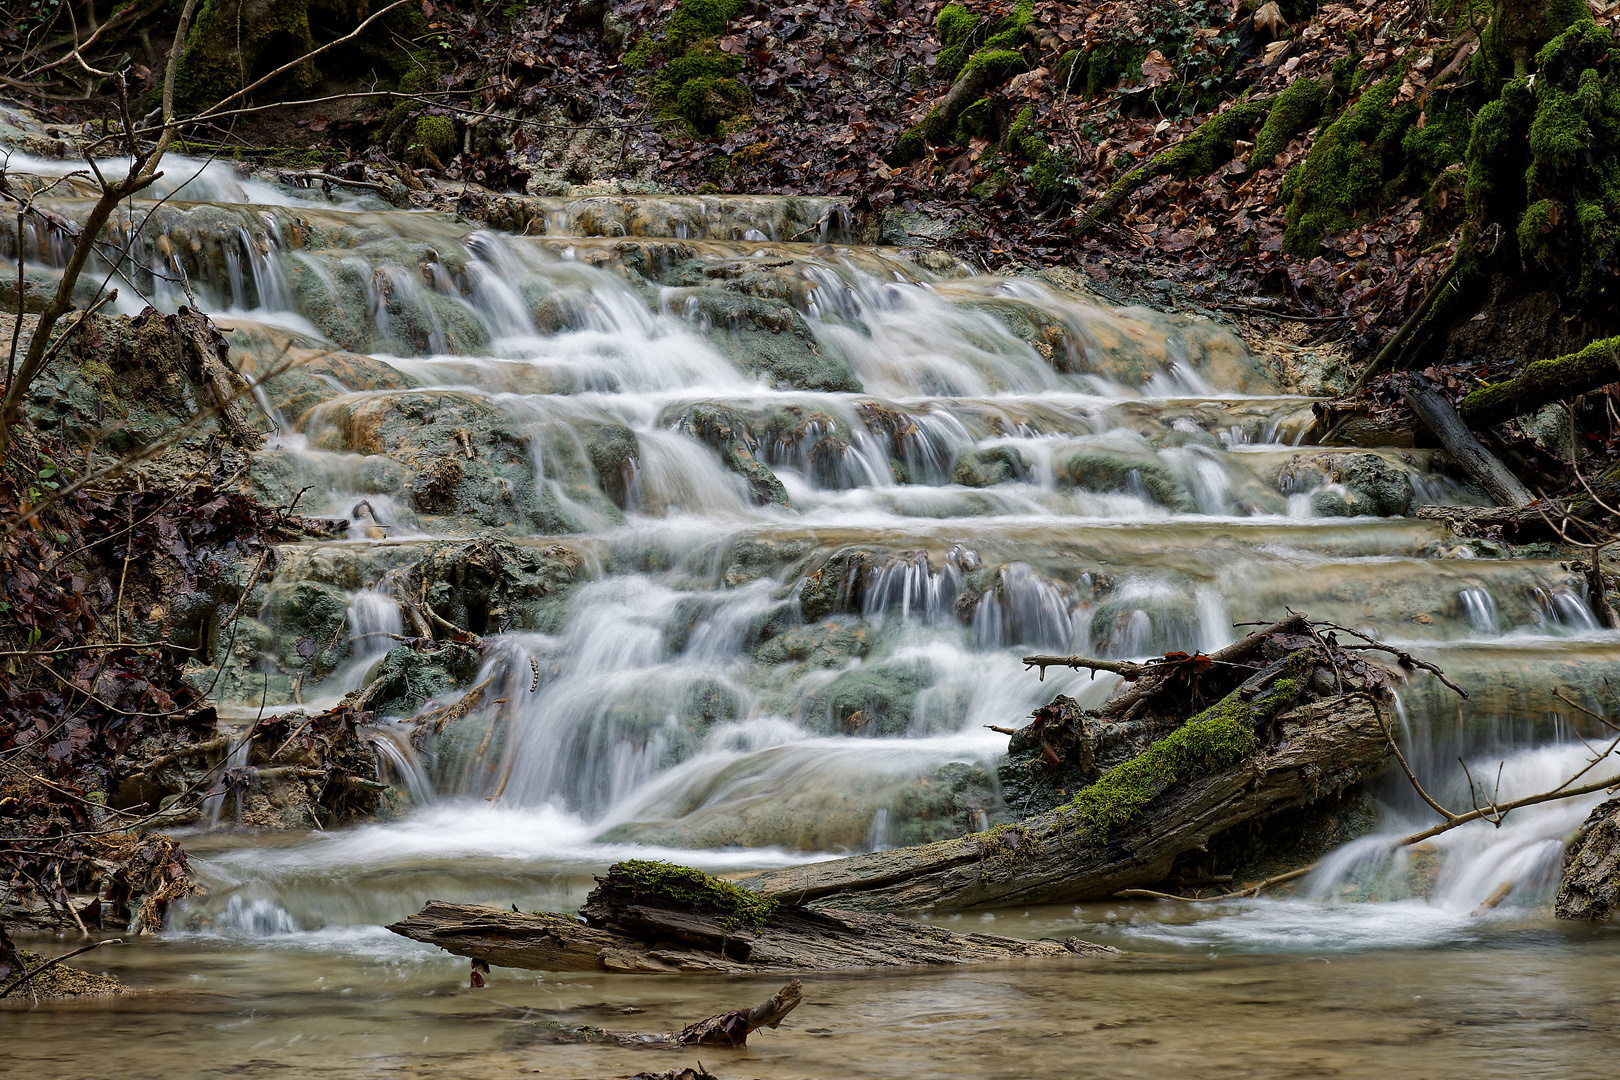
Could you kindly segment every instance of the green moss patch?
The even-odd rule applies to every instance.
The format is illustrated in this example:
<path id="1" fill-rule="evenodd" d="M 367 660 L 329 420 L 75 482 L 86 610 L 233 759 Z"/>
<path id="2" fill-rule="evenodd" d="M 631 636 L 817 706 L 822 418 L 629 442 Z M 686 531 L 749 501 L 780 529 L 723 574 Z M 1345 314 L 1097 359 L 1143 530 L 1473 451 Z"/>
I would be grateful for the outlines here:
<path id="1" fill-rule="evenodd" d="M 1548 272 L 1577 298 L 1598 299 L 1612 287 L 1620 254 L 1613 222 L 1620 213 L 1620 52 L 1608 31 L 1597 26 L 1581 11 L 1534 56 L 1535 80 L 1522 76 L 1507 81 L 1497 98 L 1481 107 L 1468 149 L 1466 197 L 1469 212 L 1478 222 L 1498 222 L 1509 229 L 1524 260 Z"/>
<path id="2" fill-rule="evenodd" d="M 423 164 L 429 154 L 438 159 L 448 158 L 455 153 L 457 141 L 455 126 L 452 120 L 443 116 L 421 116 L 416 119 L 413 129 L 414 136 L 407 145 L 408 155 L 415 166 Z"/>
<path id="3" fill-rule="evenodd" d="M 1027 106 L 1019 115 L 1009 130 L 1006 142 L 1009 153 L 1030 162 L 1024 174 L 1038 193 L 1048 199 L 1056 199 L 1062 195 L 1072 176 L 1072 171 L 1058 155 L 1054 153 L 1041 135 L 1036 122 L 1034 106 Z"/>
<path id="4" fill-rule="evenodd" d="M 1465 397 L 1459 410 L 1463 418 L 1474 426 L 1498 422 L 1548 403 L 1599 387 L 1613 381 L 1617 365 L 1620 361 L 1620 338 L 1610 338 L 1594 342 L 1577 353 L 1535 361 L 1515 378 L 1476 389 Z M 1524 220 L 1534 220 L 1528 211 Z"/>
<path id="5" fill-rule="evenodd" d="M 1021 0 L 1014 13 L 999 20 L 990 20 L 970 12 L 960 4 L 949 4 L 940 10 L 934 25 L 942 46 L 936 60 L 935 73 L 942 80 L 953 81 L 966 69 L 978 52 L 1009 51 L 1015 46 L 1032 19 L 1032 0 Z"/>
<path id="6" fill-rule="evenodd" d="M 671 15 L 661 44 L 649 33 L 624 55 L 627 67 L 649 71 L 645 84 L 649 95 L 663 106 L 665 116 L 680 120 L 689 135 L 702 136 L 737 128 L 746 118 L 752 94 L 735 78 L 742 66 L 740 59 L 721 51 L 714 40 L 724 32 L 728 21 L 744 9 L 743 0 L 683 0 Z"/>
<path id="7" fill-rule="evenodd" d="M 1247 700 L 1239 688 L 1145 751 L 1102 774 L 1094 783 L 1080 791 L 1068 807 L 1080 838 L 1092 843 L 1105 843 L 1113 831 L 1138 818 L 1151 801 L 1169 787 L 1229 767 L 1256 751 L 1261 744 L 1255 728 L 1294 703 L 1304 688 L 1304 678 L 1314 661 L 1307 651 L 1292 654 L 1276 677 L 1262 690 Z"/>
<path id="8" fill-rule="evenodd" d="M 659 861 L 629 860 L 618 864 L 609 872 L 612 885 L 630 890 L 637 899 L 655 899 L 714 916 L 730 929 L 746 926 L 757 930 L 765 925 L 779 907 L 778 902 L 693 868 Z"/>
<path id="9" fill-rule="evenodd" d="M 1274 102 L 1257 137 L 1249 163 L 1251 169 L 1269 168 L 1293 138 L 1312 127 L 1320 118 L 1328 101 L 1330 90 L 1316 79 L 1297 78 L 1283 90 Z"/>
<path id="10" fill-rule="evenodd" d="M 1395 101 L 1405 75 L 1399 69 L 1365 90 L 1318 139 L 1291 189 L 1284 246 L 1296 255 L 1315 255 L 1324 235 L 1349 227 L 1359 215 L 1390 205 L 1403 195 L 1426 189 L 1445 168 L 1464 159 L 1468 141 L 1468 121 L 1461 109 L 1426 114 L 1420 101 Z"/>

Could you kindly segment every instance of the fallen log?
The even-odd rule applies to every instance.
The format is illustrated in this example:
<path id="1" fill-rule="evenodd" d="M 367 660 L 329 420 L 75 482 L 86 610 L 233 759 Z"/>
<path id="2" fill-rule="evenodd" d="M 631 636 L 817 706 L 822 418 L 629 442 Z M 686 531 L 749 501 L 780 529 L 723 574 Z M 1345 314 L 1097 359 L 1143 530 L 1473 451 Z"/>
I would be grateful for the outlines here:
<path id="1" fill-rule="evenodd" d="M 1270 634 L 1260 671 L 1234 666 L 1249 678 L 1196 716 L 1094 776 L 1070 800 L 1016 824 L 920 847 L 886 851 L 756 875 L 740 883 L 780 902 L 855 910 L 907 910 L 1065 902 L 1102 897 L 1164 880 L 1181 855 L 1206 849 L 1210 841 L 1232 827 L 1333 794 L 1382 770 L 1392 750 L 1382 717 L 1391 693 L 1382 670 L 1311 634 Z M 1139 723 L 1154 732 L 1175 722 L 1161 718 L 1197 689 L 1200 670 L 1207 679 L 1232 678 L 1229 667 L 1207 665 L 1208 657 L 1189 657 L 1156 681 L 1180 685 L 1175 695 L 1163 688 Z M 1148 696 L 1140 683 L 1091 716 L 1103 740 L 1072 739 L 1067 745 L 1086 756 L 1118 748 L 1122 710 L 1136 710 Z M 1045 758 L 1048 769 L 1060 766 L 1055 754 Z M 1042 768 L 1039 754 L 1028 765 Z"/>
<path id="2" fill-rule="evenodd" d="M 581 909 L 582 918 L 560 913 L 523 913 L 434 901 L 410 917 L 387 927 L 394 933 L 495 965 L 539 970 L 636 973 L 692 972 L 745 974 L 770 972 L 970 964 L 1022 958 L 1102 954 L 1114 951 L 1082 941 L 1034 941 L 981 934 L 960 934 L 893 916 L 849 911 L 804 909 L 760 896 L 690 868 L 629 860 L 611 867 Z"/>
<path id="3" fill-rule="evenodd" d="M 556 913 L 525 914 L 435 901 L 389 930 L 488 963 L 545 970 L 739 973 L 969 963 L 1100 951 L 1077 939 L 1058 942 L 957 934 L 876 912 L 1060 902 L 1101 897 L 1165 880 L 1178 861 L 1234 827 L 1330 796 L 1382 770 L 1393 748 L 1384 706 L 1392 698 L 1387 671 L 1339 645 L 1331 627 L 1316 628 L 1302 615 L 1293 614 L 1213 656 L 1173 654 L 1135 672 L 1137 681 L 1097 712 L 1045 706 L 1018 736 L 1041 751 L 1022 763 L 1032 770 L 1067 764 L 1085 774 L 1074 797 L 1023 821 L 953 840 L 756 875 L 734 885 L 682 867 L 632 861 L 612 867 L 575 917 Z M 1031 657 L 1032 666 L 1098 666 L 1078 657 Z M 1426 666 L 1391 649 L 1404 671 Z"/>
<path id="4" fill-rule="evenodd" d="M 903 910 L 1067 902 L 1106 897 L 1127 888 L 1163 881 L 1179 855 L 1201 848 L 1228 828 L 1341 789 L 1382 769 L 1389 753 L 1376 716 L 1381 706 L 1371 695 L 1358 693 L 1307 704 L 1276 717 L 1282 737 L 1275 746 L 1205 775 L 1182 779 L 1181 770 L 1217 747 L 1181 744 L 1165 784 L 1151 784 L 1151 770 L 1130 770 L 1160 792 L 1138 817 L 1111 831 L 1097 828 L 1113 806 L 1089 814 L 1073 802 L 1015 825 L 923 847 L 878 853 L 763 874 L 744 882 L 766 896 L 861 910 Z"/>
<path id="5" fill-rule="evenodd" d="M 1486 427 L 1599 388 L 1620 379 L 1620 337 L 1594 341 L 1580 352 L 1533 362 L 1514 378 L 1490 384 L 1470 392 L 1463 400 L 1459 411 L 1462 419 L 1473 428 Z"/>
<path id="6" fill-rule="evenodd" d="M 1534 495 L 1493 455 L 1485 448 L 1458 416 L 1449 403 L 1433 389 L 1425 388 L 1407 391 L 1405 399 L 1409 406 L 1439 440 L 1452 459 L 1502 507 L 1523 507 L 1534 501 Z"/>

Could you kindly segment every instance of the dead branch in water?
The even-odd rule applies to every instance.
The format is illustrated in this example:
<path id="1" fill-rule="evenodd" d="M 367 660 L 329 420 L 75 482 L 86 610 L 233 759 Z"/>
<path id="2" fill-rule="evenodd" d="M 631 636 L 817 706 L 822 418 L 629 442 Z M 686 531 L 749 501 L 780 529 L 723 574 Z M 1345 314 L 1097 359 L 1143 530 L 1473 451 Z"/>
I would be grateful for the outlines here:
<path id="1" fill-rule="evenodd" d="M 593 1026 L 544 1020 L 533 1022 L 537 1013 L 544 1015 L 543 1011 L 524 1006 L 496 1003 L 516 1021 L 529 1023 L 529 1028 L 519 1039 L 543 1042 L 576 1043 L 610 1043 L 634 1049 L 675 1049 L 691 1046 L 745 1047 L 747 1036 L 762 1028 L 775 1029 L 804 1000 L 801 980 L 793 979 L 759 1004 L 719 1013 L 689 1025 L 681 1030 L 654 1033 L 609 1031 Z M 714 1079 L 706 1072 L 673 1071 L 659 1074 L 642 1073 L 638 1076 L 691 1080 Z M 488 965 L 475 959 L 473 970 L 487 972 Z M 474 983 L 475 987 L 484 985 L 480 976 Z"/>
<path id="2" fill-rule="evenodd" d="M 1076 939 L 1035 941 L 983 934 L 955 934 L 941 927 L 884 914 L 834 909 L 809 910 L 788 900 L 776 901 L 686 867 L 633 861 L 613 865 L 588 897 L 579 914 L 527 913 L 434 901 L 415 914 L 388 927 L 394 933 L 495 965 L 539 970 L 635 973 L 705 972 L 710 974 L 956 965 L 1027 958 L 1104 954 L 1114 951 Z M 750 1023 L 769 1025 L 793 1004 L 784 997 L 750 1012 Z"/>

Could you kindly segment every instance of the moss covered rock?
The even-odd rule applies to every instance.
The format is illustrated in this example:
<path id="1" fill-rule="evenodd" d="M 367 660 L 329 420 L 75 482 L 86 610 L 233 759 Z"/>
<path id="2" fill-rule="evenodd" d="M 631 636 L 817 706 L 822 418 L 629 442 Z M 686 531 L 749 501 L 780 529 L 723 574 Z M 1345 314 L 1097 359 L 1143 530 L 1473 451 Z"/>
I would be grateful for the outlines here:
<path id="1" fill-rule="evenodd" d="M 1319 464 L 1325 466 L 1335 486 L 1325 487 L 1312 495 L 1312 509 L 1321 516 L 1398 516 L 1407 513 L 1414 496 L 1408 472 L 1375 453 L 1330 456 L 1319 459 Z"/>
<path id="2" fill-rule="evenodd" d="M 1325 234 L 1347 228 L 1358 216 L 1386 206 L 1404 194 L 1425 192 L 1441 172 L 1465 158 L 1470 130 L 1467 113 L 1461 107 L 1425 112 L 1423 101 L 1396 99 L 1405 75 L 1399 69 L 1369 87 L 1318 137 L 1305 162 L 1284 184 L 1283 196 L 1288 202 L 1284 247 L 1299 256 L 1315 255 Z"/>
<path id="3" fill-rule="evenodd" d="M 789 303 L 730 288 L 700 288 L 687 291 L 680 301 L 720 332 L 713 335 L 710 342 L 737 365 L 784 388 L 841 392 L 859 392 L 862 386 L 846 359 L 822 350 L 803 315 Z"/>
<path id="4" fill-rule="evenodd" d="M 553 533 L 579 531 L 586 517 L 617 521 L 621 512 L 596 486 L 594 473 L 572 437 L 547 445 L 548 478 L 537 479 L 527 446 L 537 434 L 526 430 L 483 398 L 466 393 L 436 392 L 391 392 L 343 398 L 318 406 L 306 415 L 301 425 L 314 448 L 386 456 L 410 471 L 405 493 L 421 513 L 460 518 L 473 527 L 516 526 L 527 532 Z"/>
<path id="5" fill-rule="evenodd" d="M 873 629 L 865 623 L 830 620 L 810 625 L 795 627 L 764 642 L 754 651 L 755 662 L 767 664 L 797 663 L 813 668 L 827 668 L 840 667 L 867 654 L 872 644 Z"/>
<path id="6" fill-rule="evenodd" d="M 424 545 L 421 557 L 410 572 L 424 599 L 440 617 L 462 629 L 482 636 L 518 630 L 546 628 L 551 621 L 549 609 L 565 600 L 581 574 L 582 560 L 570 549 L 559 546 L 537 548 L 487 536 L 463 541 L 436 541 Z"/>
<path id="7" fill-rule="evenodd" d="M 843 673 L 808 695 L 804 702 L 804 722 L 832 735 L 897 736 L 907 733 L 915 711 L 919 692 L 933 683 L 932 673 L 925 667 L 911 663 L 884 663 L 863 666 Z"/>
<path id="8" fill-rule="evenodd" d="M 970 487 L 980 488 L 1024 480 L 1030 466 L 1015 447 L 1002 445 L 969 449 L 959 455 L 952 469 L 952 482 Z"/>
<path id="9" fill-rule="evenodd" d="M 737 421 L 730 411 L 719 406 L 697 405 L 688 410 L 677 423 L 680 428 L 716 449 L 726 466 L 746 480 L 755 502 L 761 505 L 773 504 L 785 507 L 790 505 L 787 493 L 781 482 L 769 468 L 754 455 L 759 446 L 749 429 Z M 728 584 L 739 584 L 751 578 L 740 572 L 735 583 L 729 570 L 726 575 Z"/>
<path id="10" fill-rule="evenodd" d="M 625 54 L 626 67 L 649 72 L 645 82 L 652 98 L 662 104 L 667 115 L 678 120 L 693 135 L 711 135 L 733 121 L 745 116 L 751 97 L 749 90 L 734 78 L 742 68 L 741 59 L 721 51 L 714 40 L 724 33 L 727 23 L 745 8 L 744 0 L 681 0 L 670 16 L 661 41 L 649 33 Z"/>
<path id="11" fill-rule="evenodd" d="M 480 661 L 478 651 L 466 645 L 451 643 L 432 650 L 420 650 L 407 646 L 401 646 L 389 651 L 378 663 L 371 673 L 368 701 L 372 711 L 385 716 L 407 716 L 416 712 L 425 702 L 447 696 L 477 673 Z"/>
<path id="12" fill-rule="evenodd" d="M 1082 447 L 1060 455 L 1055 465 L 1060 481 L 1071 486 L 1098 492 L 1120 491 L 1142 494 L 1178 513 L 1195 513 L 1198 509 L 1196 501 L 1160 458 L 1150 453 L 1135 454 Z"/>

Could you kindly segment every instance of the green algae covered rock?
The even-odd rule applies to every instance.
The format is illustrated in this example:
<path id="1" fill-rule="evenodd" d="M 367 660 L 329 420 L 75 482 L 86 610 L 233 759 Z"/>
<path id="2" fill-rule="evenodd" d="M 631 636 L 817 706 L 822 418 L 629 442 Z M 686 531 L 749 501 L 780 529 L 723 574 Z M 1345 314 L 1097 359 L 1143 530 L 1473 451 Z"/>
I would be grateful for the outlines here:
<path id="1" fill-rule="evenodd" d="M 1021 481 L 1026 476 L 1029 466 L 1017 448 L 1006 446 L 979 447 L 965 451 L 958 457 L 953 467 L 951 479 L 953 483 L 976 488 L 990 487 L 997 484 Z"/>
<path id="2" fill-rule="evenodd" d="M 887 662 L 861 666 L 843 673 L 805 698 L 805 722 L 833 735 L 896 736 L 905 734 L 911 724 L 919 692 L 934 682 L 932 673 L 924 665 L 902 662 Z"/>
<path id="3" fill-rule="evenodd" d="M 411 472 L 405 491 L 420 513 L 459 519 L 471 528 L 515 527 L 530 533 L 578 532 L 585 521 L 610 522 L 621 520 L 620 511 L 595 483 L 596 477 L 575 440 L 559 438 L 547 446 L 548 478 L 539 483 L 527 448 L 536 433 L 480 396 L 452 391 L 400 391 L 342 398 L 313 408 L 300 423 L 313 448 L 386 456 Z"/>
<path id="4" fill-rule="evenodd" d="M 826 352 L 818 343 L 803 315 L 788 302 L 729 289 L 702 288 L 689 291 L 682 300 L 691 302 L 697 313 L 716 330 L 710 343 L 740 367 L 784 388 L 840 392 L 860 392 L 861 384 L 846 359 Z"/>
<path id="5" fill-rule="evenodd" d="M 786 491 L 779 478 L 755 455 L 759 445 L 751 431 L 728 410 L 719 406 L 699 404 L 686 411 L 676 423 L 679 428 L 715 448 L 725 465 L 747 481 L 753 500 L 760 505 L 776 505 L 786 508 L 791 504 Z M 739 574 L 734 582 L 728 570 L 727 584 L 739 584 L 752 578 Z"/>
<path id="6" fill-rule="evenodd" d="M 410 573 L 427 604 L 444 620 L 480 636 L 541 627 L 547 622 L 547 610 L 566 597 L 578 579 L 583 564 L 571 549 L 556 545 L 538 548 L 489 535 L 466 540 L 436 541 L 423 545 L 421 556 Z"/>
<path id="7" fill-rule="evenodd" d="M 1196 501 L 1159 457 L 1150 453 L 1137 454 L 1094 448 L 1082 448 L 1061 454 L 1055 466 L 1060 481 L 1071 486 L 1098 492 L 1134 492 L 1144 494 L 1172 510 L 1182 513 L 1195 513 L 1198 509 Z"/>

